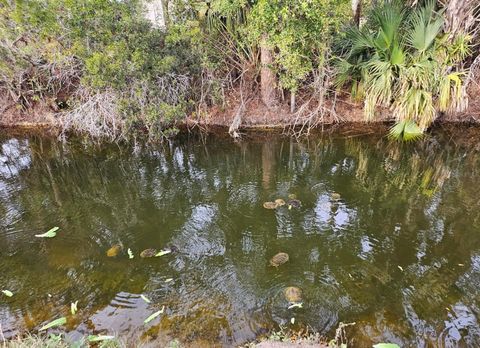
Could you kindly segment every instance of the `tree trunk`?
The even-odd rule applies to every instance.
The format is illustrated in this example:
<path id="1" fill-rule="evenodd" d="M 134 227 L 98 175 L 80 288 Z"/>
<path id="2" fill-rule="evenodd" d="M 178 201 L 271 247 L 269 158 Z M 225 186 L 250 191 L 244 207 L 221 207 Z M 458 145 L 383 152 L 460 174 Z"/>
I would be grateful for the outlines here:
<path id="1" fill-rule="evenodd" d="M 461 33 L 466 34 L 478 34 L 478 27 L 476 27 L 476 13 L 474 12 L 480 11 L 480 5 L 478 0 L 450 0 L 445 6 L 446 9 L 445 14 L 445 30 L 449 35 L 450 39 Z"/>
<path id="2" fill-rule="evenodd" d="M 290 94 L 291 92 L 290 99 L 290 112 L 293 113 L 295 112 L 296 102 L 296 95 L 295 91 L 291 91 Z"/>
<path id="3" fill-rule="evenodd" d="M 278 103 L 278 99 L 276 87 L 277 83 L 275 74 L 271 67 L 273 63 L 273 57 L 272 50 L 268 47 L 266 34 L 263 34 L 260 46 L 261 62 L 261 97 L 264 104 L 269 108 L 276 106 Z"/>
<path id="4" fill-rule="evenodd" d="M 360 27 L 360 22 L 362 6 L 362 1 L 360 0 L 352 0 L 352 7 L 354 23 L 357 27 Z"/>

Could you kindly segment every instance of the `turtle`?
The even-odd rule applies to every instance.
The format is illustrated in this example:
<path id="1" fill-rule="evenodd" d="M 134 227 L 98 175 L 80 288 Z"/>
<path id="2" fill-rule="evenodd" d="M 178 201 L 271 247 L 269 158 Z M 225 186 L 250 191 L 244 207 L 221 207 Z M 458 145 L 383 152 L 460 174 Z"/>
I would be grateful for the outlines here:
<path id="1" fill-rule="evenodd" d="M 288 254 L 283 252 L 279 252 L 271 258 L 270 263 L 271 266 L 276 267 L 277 267 L 285 263 L 289 260 L 289 256 Z"/>
<path id="2" fill-rule="evenodd" d="M 301 201 L 297 199 L 290 199 L 289 201 L 288 199 L 287 205 L 288 203 L 288 207 L 289 209 L 296 208 L 300 208 L 301 206 Z"/>
<path id="3" fill-rule="evenodd" d="M 122 249 L 123 249 L 121 244 L 116 244 L 112 246 L 112 247 L 107 250 L 106 255 L 109 257 L 116 257 Z"/>
<path id="4" fill-rule="evenodd" d="M 340 200 L 341 196 L 339 193 L 335 192 L 334 191 L 331 195 L 331 199 L 336 201 L 339 200 Z"/>
<path id="5" fill-rule="evenodd" d="M 273 202 L 278 206 L 276 207 L 280 206 L 284 206 L 286 204 L 284 200 L 280 198 L 277 199 Z"/>
<path id="6" fill-rule="evenodd" d="M 143 258 L 148 258 L 153 257 L 157 254 L 157 250 L 152 248 L 149 248 L 144 250 L 140 253 L 140 257 Z"/>
<path id="7" fill-rule="evenodd" d="M 297 303 L 302 301 L 302 291 L 300 288 L 292 286 L 288 286 L 290 287 L 286 287 L 283 292 L 285 297 L 288 302 L 293 303 Z"/>
<path id="8" fill-rule="evenodd" d="M 265 202 L 263 205 L 264 208 L 269 209 L 276 209 L 277 207 L 277 203 L 273 202 Z"/>

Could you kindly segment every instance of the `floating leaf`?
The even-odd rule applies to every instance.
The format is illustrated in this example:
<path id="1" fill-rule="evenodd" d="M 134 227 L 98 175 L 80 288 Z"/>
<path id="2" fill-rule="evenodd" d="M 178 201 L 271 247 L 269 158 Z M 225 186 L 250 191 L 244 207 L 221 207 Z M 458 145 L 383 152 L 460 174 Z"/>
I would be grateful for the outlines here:
<path id="1" fill-rule="evenodd" d="M 75 315 L 78 310 L 77 304 L 78 306 L 78 300 L 73 303 L 71 303 L 71 314 L 74 315 Z"/>
<path id="2" fill-rule="evenodd" d="M 148 299 L 145 295 L 141 294 L 140 297 L 147 303 L 151 303 L 150 299 Z"/>
<path id="3" fill-rule="evenodd" d="M 156 254 L 155 253 L 155 257 L 158 257 L 163 256 L 172 252 L 170 249 L 165 249 L 167 250 L 162 250 Z"/>
<path id="4" fill-rule="evenodd" d="M 402 267 L 398 265 L 397 267 L 403 272 L 404 271 L 403 267 Z"/>
<path id="5" fill-rule="evenodd" d="M 157 317 L 164 312 L 165 307 L 163 305 L 162 309 L 156 312 L 151 315 L 146 319 L 145 319 L 144 323 L 146 324 L 148 323 Z"/>
<path id="6" fill-rule="evenodd" d="M 13 295 L 13 293 L 11 291 L 7 290 L 3 290 L 1 291 L 5 296 L 10 297 L 14 296 Z"/>
<path id="7" fill-rule="evenodd" d="M 165 284 L 166 283 L 173 281 L 173 278 L 169 278 L 165 280 Z"/>
<path id="8" fill-rule="evenodd" d="M 295 317 L 291 318 L 290 323 L 291 321 L 292 326 L 295 322 L 295 318 L 293 318 Z"/>
<path id="9" fill-rule="evenodd" d="M 67 321 L 65 317 L 61 317 L 47 324 L 39 329 L 39 331 L 43 331 L 51 328 L 59 326 L 64 325 Z"/>
<path id="10" fill-rule="evenodd" d="M 298 308 L 303 308 L 303 303 L 295 303 L 291 305 L 287 308 L 289 309 Z"/>
<path id="11" fill-rule="evenodd" d="M 59 227 L 53 227 L 53 228 L 46 232 L 42 234 L 38 234 L 34 236 L 36 237 L 43 238 L 51 238 L 55 237 L 57 233 L 56 233 L 59 229 Z"/>
<path id="12" fill-rule="evenodd" d="M 107 340 L 111 340 L 115 338 L 115 336 L 101 335 L 89 335 L 88 337 L 88 341 L 91 342 L 99 342 Z"/>
<path id="13" fill-rule="evenodd" d="M 127 251 L 129 258 L 129 259 L 133 259 L 134 257 L 134 255 L 131 249 L 129 247 Z"/>
<path id="14" fill-rule="evenodd" d="M 380 343 L 373 345 L 373 348 L 400 348 L 399 345 L 392 343 Z"/>

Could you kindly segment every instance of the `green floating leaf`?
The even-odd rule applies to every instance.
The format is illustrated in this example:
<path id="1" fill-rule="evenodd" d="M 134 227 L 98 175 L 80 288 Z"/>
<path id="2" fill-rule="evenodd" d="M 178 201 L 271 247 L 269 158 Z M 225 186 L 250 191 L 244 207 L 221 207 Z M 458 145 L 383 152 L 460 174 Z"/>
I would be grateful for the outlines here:
<path id="1" fill-rule="evenodd" d="M 291 305 L 287 308 L 289 309 L 298 308 L 303 308 L 303 303 L 295 303 Z"/>
<path id="2" fill-rule="evenodd" d="M 169 283 L 169 282 L 173 281 L 173 278 L 169 278 L 165 280 L 165 283 Z"/>
<path id="3" fill-rule="evenodd" d="M 147 303 L 151 303 L 151 300 L 146 297 L 145 295 L 141 294 L 140 297 Z"/>
<path id="4" fill-rule="evenodd" d="M 59 326 L 64 325 L 67 321 L 65 317 L 61 317 L 47 324 L 39 329 L 39 331 L 43 331 L 51 328 Z"/>
<path id="5" fill-rule="evenodd" d="M 146 324 L 148 323 L 157 317 L 164 312 L 165 307 L 163 305 L 162 309 L 156 312 L 151 315 L 146 319 L 145 319 L 144 323 Z"/>
<path id="6" fill-rule="evenodd" d="M 13 295 L 13 293 L 11 291 L 7 290 L 3 290 L 1 291 L 5 296 L 10 297 L 14 296 Z"/>
<path id="7" fill-rule="evenodd" d="M 400 140 L 407 141 L 415 140 L 423 136 L 424 134 L 420 128 L 414 121 L 410 120 L 404 120 L 399 122 L 389 130 L 389 137 Z"/>
<path id="8" fill-rule="evenodd" d="M 71 303 L 71 314 L 74 315 L 75 315 L 78 310 L 78 300 L 73 303 Z"/>
<path id="9" fill-rule="evenodd" d="M 55 237 L 57 233 L 56 233 L 59 229 L 59 227 L 53 227 L 53 228 L 46 232 L 47 233 L 39 234 L 35 235 L 35 237 L 42 238 L 51 238 Z"/>
<path id="10" fill-rule="evenodd" d="M 166 255 L 172 252 L 170 249 L 165 249 L 167 250 L 162 250 L 156 254 L 155 253 L 155 257 L 158 257 Z"/>
<path id="11" fill-rule="evenodd" d="M 373 345 L 373 348 L 400 348 L 399 345 L 392 343 L 380 343 Z"/>
<path id="12" fill-rule="evenodd" d="M 89 335 L 88 337 L 88 341 L 91 342 L 99 342 L 107 340 L 111 340 L 115 338 L 115 336 L 105 335 Z"/>
<path id="13" fill-rule="evenodd" d="M 129 258 L 129 259 L 133 259 L 134 257 L 134 255 L 131 249 L 129 247 L 127 251 Z"/>

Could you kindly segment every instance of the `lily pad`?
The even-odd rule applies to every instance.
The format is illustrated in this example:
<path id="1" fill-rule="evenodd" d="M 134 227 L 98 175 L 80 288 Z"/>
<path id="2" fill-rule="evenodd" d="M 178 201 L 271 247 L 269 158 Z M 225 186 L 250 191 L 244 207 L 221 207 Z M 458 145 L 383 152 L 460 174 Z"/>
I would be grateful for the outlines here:
<path id="1" fill-rule="evenodd" d="M 66 324 L 67 321 L 65 317 L 61 317 L 45 325 L 39 329 L 39 331 L 43 331 L 48 329 Z"/>
<path id="2" fill-rule="evenodd" d="M 280 252 L 275 255 L 274 255 L 270 261 L 270 265 L 276 267 L 277 267 L 285 263 L 289 260 L 289 256 L 288 254 L 283 252 Z"/>
<path id="3" fill-rule="evenodd" d="M 106 253 L 108 257 L 116 257 L 122 249 L 122 246 L 119 244 L 117 244 L 108 249 Z"/>
<path id="4" fill-rule="evenodd" d="M 146 319 L 145 319 L 144 323 L 146 324 L 154 319 L 164 312 L 165 307 L 163 305 L 162 309 L 156 312 L 151 315 Z"/>
<path id="5" fill-rule="evenodd" d="M 46 232 L 42 234 L 36 234 L 35 237 L 42 238 L 51 238 L 55 237 L 57 233 L 56 233 L 59 229 L 59 227 L 53 227 L 53 228 Z"/>
<path id="6" fill-rule="evenodd" d="M 3 290 L 1 291 L 5 296 L 10 297 L 14 296 L 13 295 L 13 293 L 11 291 L 7 290 Z"/>
<path id="7" fill-rule="evenodd" d="M 277 207 L 277 203 L 273 202 L 265 202 L 263 205 L 264 208 L 266 209 L 270 209 L 270 210 L 278 208 Z"/>
<path id="8" fill-rule="evenodd" d="M 140 255 L 141 258 L 148 258 L 153 257 L 157 254 L 157 250 L 152 248 L 148 248 L 150 249 L 146 249 L 141 252 Z"/>

